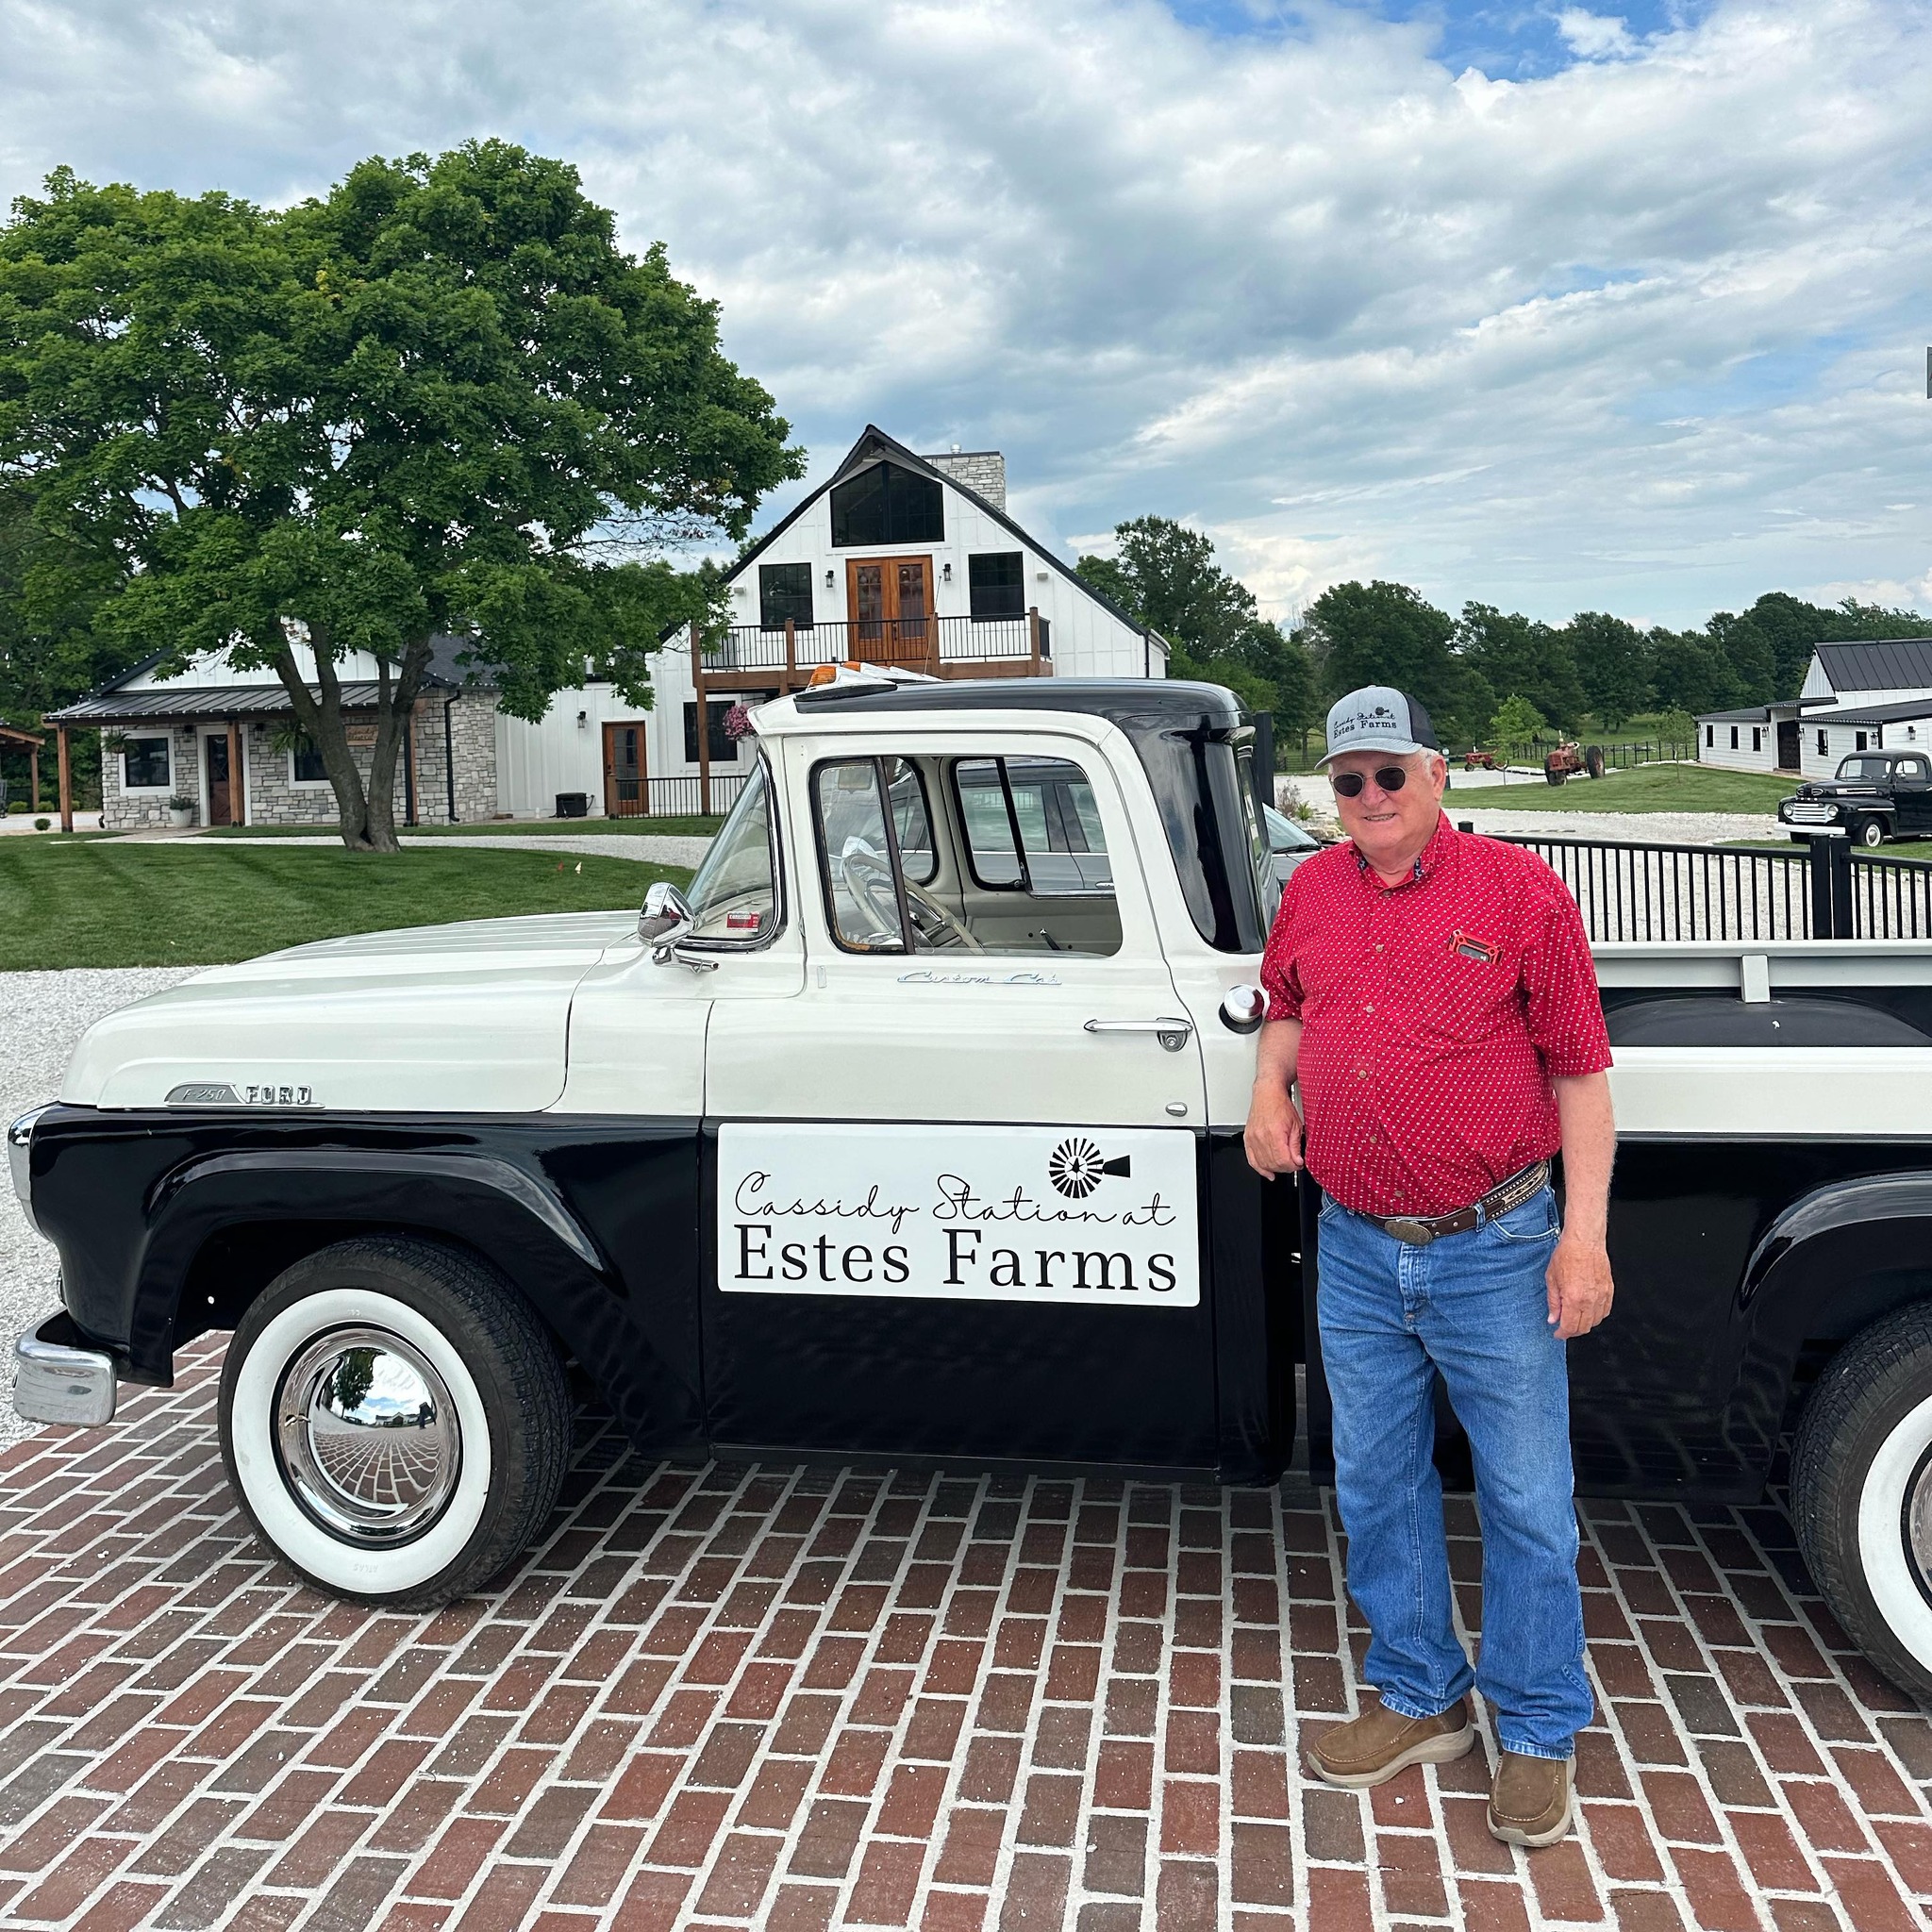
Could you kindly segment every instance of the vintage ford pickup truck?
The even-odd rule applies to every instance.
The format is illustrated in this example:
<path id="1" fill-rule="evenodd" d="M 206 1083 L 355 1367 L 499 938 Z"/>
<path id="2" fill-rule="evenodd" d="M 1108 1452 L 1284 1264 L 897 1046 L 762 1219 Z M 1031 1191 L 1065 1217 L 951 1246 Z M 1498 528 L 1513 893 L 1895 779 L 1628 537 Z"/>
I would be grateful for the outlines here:
<path id="1" fill-rule="evenodd" d="M 763 705 L 752 775 L 687 895 L 654 887 L 643 914 L 508 920 L 333 941 L 206 973 L 95 1025 L 52 1102 L 9 1131 L 17 1191 L 61 1257 L 64 1307 L 18 1342 L 17 1407 L 44 1422 L 107 1423 L 119 1381 L 164 1384 L 189 1338 L 228 1328 L 219 1427 L 233 1489 L 264 1541 L 320 1585 L 371 1602 L 430 1604 L 483 1583 L 544 1522 L 570 1450 L 573 1363 L 644 1446 L 776 1457 L 1125 1469 L 1270 1483 L 1296 1448 L 1297 1368 L 1306 1363 L 1306 1454 L 1322 1474 L 1328 1415 L 1310 1311 L 1320 1285 L 1314 1190 L 1257 1177 L 1241 1150 L 1260 1001 L 1253 988 L 1278 876 L 1252 791 L 1248 728 L 1226 691 L 1176 682 L 901 683 L 858 679 Z M 1620 1295 L 1612 1320 L 1571 1349 L 1578 1485 L 1591 1493 L 1747 1502 L 1790 1460 L 1793 1512 L 1815 1574 L 1844 1624 L 1901 1684 L 1932 1689 L 1932 948 L 1920 942 L 1606 944 L 1597 951 L 1622 1139 L 1609 1236 Z M 1454 1469 L 1457 1427 L 1443 1411 L 1439 1454 Z"/>

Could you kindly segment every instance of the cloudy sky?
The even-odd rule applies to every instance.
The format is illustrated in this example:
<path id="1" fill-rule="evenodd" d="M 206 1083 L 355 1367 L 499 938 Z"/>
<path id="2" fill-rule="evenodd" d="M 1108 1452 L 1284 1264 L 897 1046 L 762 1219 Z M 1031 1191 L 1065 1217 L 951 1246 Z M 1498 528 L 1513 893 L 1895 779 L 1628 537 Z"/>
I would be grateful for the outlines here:
<path id="1" fill-rule="evenodd" d="M 727 349 L 774 391 L 822 475 L 869 419 L 920 448 L 1003 448 L 1020 518 L 1073 553 L 1143 510 L 1197 522 L 1278 615 L 1346 576 L 1399 576 L 1452 606 L 1471 596 L 1557 619 L 1581 607 L 1683 623 L 1771 588 L 1932 607 L 1932 12 L 1919 0 L 1646 0 L 1621 15 L 1522 0 L 1414 0 L 1281 6 L 1259 0 L 0 0 L 0 191 L 20 193 L 62 161 L 89 176 L 284 200 L 321 189 L 356 158 L 498 134 L 573 159 L 637 247 L 663 239 L 679 272 L 723 304 Z"/>

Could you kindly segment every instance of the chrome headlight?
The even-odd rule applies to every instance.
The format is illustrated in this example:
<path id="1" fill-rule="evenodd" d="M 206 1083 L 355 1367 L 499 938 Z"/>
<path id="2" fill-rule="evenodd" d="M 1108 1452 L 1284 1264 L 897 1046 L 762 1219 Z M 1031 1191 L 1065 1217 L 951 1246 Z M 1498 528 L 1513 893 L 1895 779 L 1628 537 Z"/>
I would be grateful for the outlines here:
<path id="1" fill-rule="evenodd" d="M 33 1132 L 38 1120 L 51 1108 L 52 1103 L 47 1103 L 16 1118 L 7 1129 L 8 1160 L 12 1186 L 29 1225 L 37 1233 L 41 1232 L 31 1207 L 30 1155 Z"/>

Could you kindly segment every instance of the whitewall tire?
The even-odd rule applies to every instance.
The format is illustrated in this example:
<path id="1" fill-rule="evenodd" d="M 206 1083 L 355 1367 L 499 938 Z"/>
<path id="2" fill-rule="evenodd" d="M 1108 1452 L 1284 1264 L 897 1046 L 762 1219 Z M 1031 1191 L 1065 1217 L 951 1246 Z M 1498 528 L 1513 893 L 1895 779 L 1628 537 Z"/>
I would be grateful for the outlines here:
<path id="1" fill-rule="evenodd" d="M 423 1241 L 376 1237 L 340 1243 L 293 1264 L 245 1312 L 226 1354 L 220 1398 L 221 1442 L 231 1486 L 258 1536 L 296 1571 L 326 1591 L 361 1601 L 414 1607 L 442 1603 L 488 1582 L 543 1524 L 560 1486 L 571 1437 L 567 1389 L 557 1353 L 534 1314 L 515 1292 L 478 1262 Z"/>
<path id="2" fill-rule="evenodd" d="M 1810 1572 L 1835 1615 L 1874 1663 L 1904 1690 L 1932 1701 L 1932 1306 L 1921 1304 L 1901 1310 L 1855 1337 L 1830 1362 L 1807 1403 L 1791 1455 L 1792 1524 Z"/>

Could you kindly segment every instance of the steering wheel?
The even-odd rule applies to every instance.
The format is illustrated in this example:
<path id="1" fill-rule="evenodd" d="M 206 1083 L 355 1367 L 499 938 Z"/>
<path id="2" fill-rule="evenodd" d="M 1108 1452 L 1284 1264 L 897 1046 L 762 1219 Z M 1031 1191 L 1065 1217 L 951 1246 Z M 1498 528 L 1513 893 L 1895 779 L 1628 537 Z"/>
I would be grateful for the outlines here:
<path id="1" fill-rule="evenodd" d="M 873 924 L 870 940 L 889 943 L 900 926 L 899 913 L 889 867 L 877 852 L 859 836 L 848 837 L 838 861 L 840 881 L 858 910 Z"/>
<path id="2" fill-rule="evenodd" d="M 982 954 L 986 949 L 942 904 L 924 889 L 908 881 L 905 888 L 909 909 L 920 938 L 933 950 L 963 949 L 975 954 Z"/>
<path id="3" fill-rule="evenodd" d="M 838 860 L 841 882 L 856 907 L 872 922 L 874 934 L 882 939 L 898 932 L 899 913 L 890 868 L 882 857 L 864 840 L 855 835 L 847 840 Z M 985 950 L 942 904 L 920 887 L 908 882 L 905 890 L 918 941 L 930 950 L 962 949 L 980 954 Z"/>

